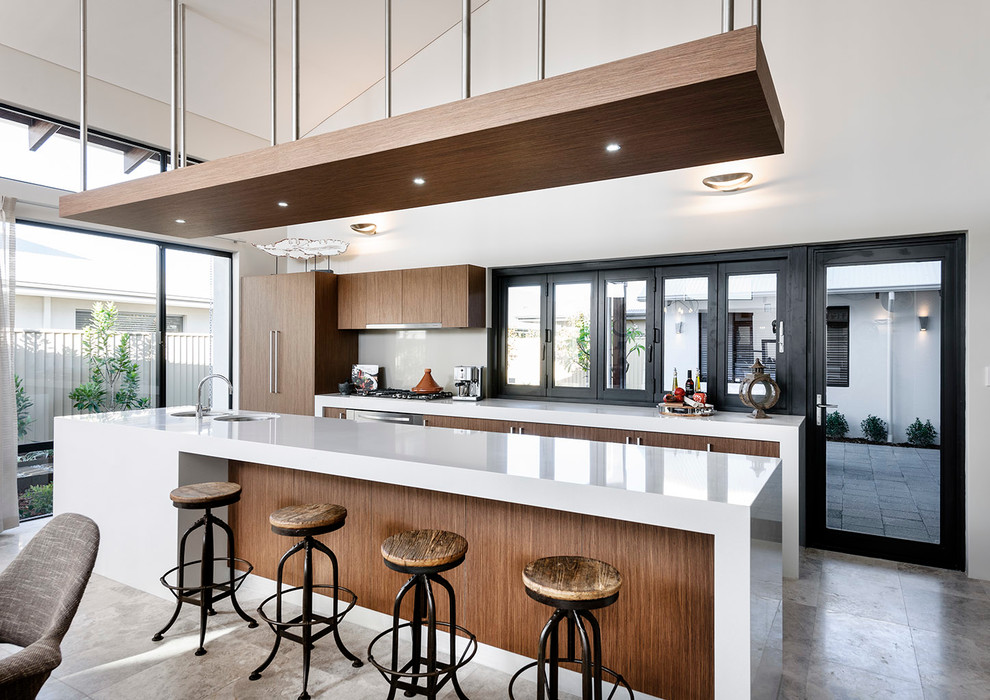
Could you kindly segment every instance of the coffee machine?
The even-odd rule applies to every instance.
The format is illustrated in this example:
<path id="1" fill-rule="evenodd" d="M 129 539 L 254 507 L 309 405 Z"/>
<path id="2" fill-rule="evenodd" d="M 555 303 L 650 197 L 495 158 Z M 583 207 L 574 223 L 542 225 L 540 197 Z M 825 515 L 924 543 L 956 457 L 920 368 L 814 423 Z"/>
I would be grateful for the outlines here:
<path id="1" fill-rule="evenodd" d="M 479 366 L 455 366 L 453 375 L 455 388 L 452 399 L 466 401 L 477 401 L 481 399 L 482 389 L 482 373 L 483 367 Z"/>

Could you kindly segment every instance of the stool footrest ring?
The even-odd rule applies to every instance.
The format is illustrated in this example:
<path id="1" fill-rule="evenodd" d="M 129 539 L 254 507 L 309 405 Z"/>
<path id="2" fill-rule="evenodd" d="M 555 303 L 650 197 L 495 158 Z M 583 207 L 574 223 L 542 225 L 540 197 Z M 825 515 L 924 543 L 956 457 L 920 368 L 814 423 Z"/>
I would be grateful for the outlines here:
<path id="1" fill-rule="evenodd" d="M 197 593 L 201 593 L 207 589 L 218 589 L 226 592 L 230 587 L 230 577 L 225 577 L 209 585 L 201 585 L 197 586 L 172 584 L 167 581 L 169 576 L 178 572 L 180 568 L 186 568 L 201 564 L 202 560 L 186 562 L 180 566 L 173 567 L 160 577 L 160 581 L 176 598 L 183 597 Z M 243 571 L 238 570 L 233 579 L 233 591 L 237 591 L 246 578 L 253 570 L 253 566 L 250 562 L 236 557 L 233 561 L 248 567 Z M 229 557 L 216 557 L 211 561 L 229 563 Z"/>
<path id="2" fill-rule="evenodd" d="M 617 672 L 603 665 L 602 664 L 601 669 L 603 677 L 607 675 L 614 680 L 610 681 L 613 686 L 611 691 L 604 700 L 613 700 L 620 687 L 624 688 L 627 692 L 630 700 L 634 700 L 634 695 L 632 690 L 627 681 Z M 509 700 L 522 700 L 513 695 L 513 688 L 516 681 L 522 674 L 538 665 L 537 660 L 522 667 L 514 674 L 510 680 L 508 691 L 509 693 Z M 557 664 L 563 663 L 582 664 L 582 659 L 578 658 L 560 657 L 555 660 Z M 547 659 L 545 663 L 549 665 L 553 660 Z"/>
<path id="3" fill-rule="evenodd" d="M 467 640 L 463 650 L 456 662 L 452 659 L 445 665 L 438 663 L 438 668 L 431 672 L 412 673 L 407 670 L 416 659 L 412 659 L 399 670 L 394 670 L 381 664 L 374 658 L 373 651 L 376 644 L 381 640 L 392 635 L 393 631 L 397 631 L 407 628 L 411 629 L 414 623 L 406 622 L 394 628 L 387 629 L 376 636 L 369 645 L 368 654 L 368 660 L 381 674 L 388 682 L 393 678 L 423 679 L 431 677 L 449 676 L 441 682 L 441 686 L 445 683 L 452 673 L 466 665 L 476 654 L 478 645 L 476 636 L 464 627 L 456 625 L 452 633 L 462 632 L 461 638 Z M 450 630 L 451 626 L 449 622 L 437 621 L 435 624 L 438 629 L 445 629 Z M 425 665 L 427 661 L 424 657 L 419 661 Z M 399 687 L 404 690 L 404 685 Z"/>
<path id="4" fill-rule="evenodd" d="M 302 586 L 286 589 L 267 598 L 257 608 L 258 616 L 271 627 L 273 631 L 286 630 L 293 627 L 310 627 L 319 624 L 337 625 L 342 621 L 345 615 L 351 611 L 356 604 L 357 596 L 353 591 L 342 586 L 335 587 L 329 584 L 314 584 L 311 590 L 316 591 L 322 589 L 336 590 L 337 594 L 346 593 L 350 600 L 345 601 L 338 598 L 338 601 L 345 604 L 344 610 L 338 612 L 336 617 L 314 614 L 312 620 L 307 622 L 296 619 L 288 621 L 270 617 L 264 610 L 265 606 L 280 596 L 297 591 L 303 590 Z"/>

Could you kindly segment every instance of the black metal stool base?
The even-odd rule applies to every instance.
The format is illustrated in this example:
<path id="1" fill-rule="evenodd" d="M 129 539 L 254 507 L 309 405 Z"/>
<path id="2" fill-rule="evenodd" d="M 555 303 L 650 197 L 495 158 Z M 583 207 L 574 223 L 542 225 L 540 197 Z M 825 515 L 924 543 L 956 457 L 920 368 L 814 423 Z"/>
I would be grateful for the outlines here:
<path id="1" fill-rule="evenodd" d="M 456 672 L 470 661 L 477 651 L 477 639 L 470 631 L 456 624 L 456 597 L 450 584 L 436 573 L 421 572 L 413 575 L 400 590 L 394 603 L 393 626 L 374 637 L 368 649 L 368 660 L 390 684 L 388 700 L 393 700 L 398 690 L 402 690 L 406 697 L 421 695 L 433 700 L 447 684 L 451 682 L 458 700 L 468 700 L 459 686 Z M 431 583 L 436 583 L 447 591 L 449 605 L 449 622 L 436 621 L 436 608 Z M 399 666 L 399 630 L 410 629 L 412 644 L 411 658 L 404 665 Z M 437 628 L 447 629 L 449 633 L 449 661 L 445 664 L 437 659 Z M 374 658 L 374 647 L 382 638 L 391 637 L 391 659 L 387 667 Z M 399 617 L 402 600 L 410 590 L 414 590 L 413 621 L 399 624 Z M 458 658 L 456 647 L 457 632 L 462 632 L 467 643 Z M 422 630 L 425 624 L 427 631 L 427 649 L 424 657 L 422 648 Z"/>
<path id="2" fill-rule="evenodd" d="M 165 573 L 160 580 L 176 599 L 176 606 L 170 619 L 164 627 L 151 638 L 155 642 L 161 641 L 177 619 L 183 604 L 194 605 L 200 609 L 200 624 L 199 645 L 195 652 L 196 657 L 207 653 L 204 644 L 208 616 L 215 615 L 214 603 L 229 597 L 234 609 L 241 618 L 249 623 L 248 628 L 256 628 L 259 624 L 244 612 L 236 598 L 236 591 L 254 568 L 249 562 L 235 557 L 233 532 L 227 523 L 213 515 L 210 508 L 206 508 L 204 516 L 195 522 L 182 536 L 178 548 L 178 565 Z M 188 536 L 200 527 L 204 527 L 204 534 L 201 559 L 185 563 L 185 547 Z M 227 557 L 214 557 L 213 525 L 219 527 L 227 536 Z M 214 564 L 218 561 L 228 562 L 229 575 L 226 581 L 214 582 Z M 186 569 L 200 564 L 200 586 L 185 585 Z M 246 571 L 236 571 L 235 563 L 246 566 Z M 171 584 L 167 580 L 172 574 L 176 574 L 176 584 Z"/>
<path id="3" fill-rule="evenodd" d="M 336 645 L 343 656 L 352 662 L 353 667 L 361 667 L 364 663 L 348 650 L 339 635 L 339 624 L 356 603 L 357 597 L 352 591 L 339 585 L 337 560 L 333 552 L 325 545 L 307 535 L 283 555 L 279 563 L 277 577 L 277 592 L 263 601 L 258 608 L 258 614 L 269 626 L 276 636 L 272 650 L 264 662 L 250 674 L 249 680 L 254 681 L 260 679 L 263 672 L 273 662 L 283 638 L 301 644 L 303 651 L 303 688 L 298 700 L 306 700 L 310 697 L 307 691 L 311 652 L 316 642 L 329 634 L 333 635 Z M 284 567 L 290 556 L 304 550 L 304 568 L 303 585 L 282 591 Z M 312 553 L 315 548 L 330 559 L 332 571 L 332 585 L 313 583 Z M 302 614 L 285 621 L 282 614 L 282 601 L 284 594 L 302 590 Z M 333 613 L 327 617 L 313 612 L 313 591 L 321 589 L 329 591 L 333 597 Z M 265 608 L 273 599 L 276 604 L 276 616 L 272 617 L 265 612 Z M 344 610 L 339 609 L 340 593 L 345 593 L 349 599 Z M 324 629 L 314 632 L 314 626 L 325 625 Z"/>
<path id="4" fill-rule="evenodd" d="M 588 609 L 575 609 L 574 603 L 569 603 L 567 609 L 557 608 L 545 626 L 540 638 L 537 661 L 529 663 L 518 670 L 509 681 L 509 700 L 518 700 L 513 691 L 517 679 L 530 668 L 537 667 L 537 700 L 557 700 L 559 694 L 558 675 L 560 663 L 580 664 L 582 679 L 582 700 L 613 700 L 621 687 L 628 693 L 629 700 L 634 700 L 634 694 L 628 683 L 621 675 L 601 663 L 601 636 L 598 621 Z M 567 619 L 567 656 L 559 656 L 559 623 Z M 612 689 L 607 698 L 603 698 L 603 678 L 606 674 L 613 680 Z M 581 656 L 576 655 L 576 640 L 580 640 Z M 590 640 L 585 623 L 592 629 Z"/>

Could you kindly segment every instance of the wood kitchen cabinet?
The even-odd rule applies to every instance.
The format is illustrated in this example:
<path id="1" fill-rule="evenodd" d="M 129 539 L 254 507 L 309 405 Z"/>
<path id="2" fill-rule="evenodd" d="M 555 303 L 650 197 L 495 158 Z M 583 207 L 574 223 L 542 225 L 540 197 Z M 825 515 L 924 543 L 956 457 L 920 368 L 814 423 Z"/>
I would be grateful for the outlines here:
<path id="1" fill-rule="evenodd" d="M 365 329 L 368 325 L 389 324 L 439 324 L 445 328 L 483 328 L 486 324 L 486 268 L 469 265 L 456 265 L 340 275 L 338 302 L 338 328 L 343 329 Z"/>
<path id="2" fill-rule="evenodd" d="M 339 330 L 337 326 L 337 276 L 329 271 L 244 277 L 241 281 L 239 405 L 242 409 L 311 415 L 315 394 L 332 392 L 338 383 L 349 378 L 351 365 L 357 361 L 357 333 Z"/>

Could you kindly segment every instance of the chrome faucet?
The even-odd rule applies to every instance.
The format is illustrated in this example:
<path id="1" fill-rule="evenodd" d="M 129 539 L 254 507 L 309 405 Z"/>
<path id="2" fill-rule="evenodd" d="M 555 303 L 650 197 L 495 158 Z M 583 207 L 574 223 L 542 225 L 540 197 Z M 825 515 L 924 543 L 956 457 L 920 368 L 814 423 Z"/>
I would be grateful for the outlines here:
<path id="1" fill-rule="evenodd" d="M 204 410 L 203 411 L 202 398 L 202 389 L 208 380 L 216 378 L 225 381 L 228 385 L 229 396 L 233 394 L 233 389 L 231 381 L 228 378 L 221 374 L 210 374 L 202 379 L 199 384 L 197 391 L 196 418 L 198 419 L 202 419 Z M 213 407 L 211 406 L 206 409 L 208 411 Z"/>

